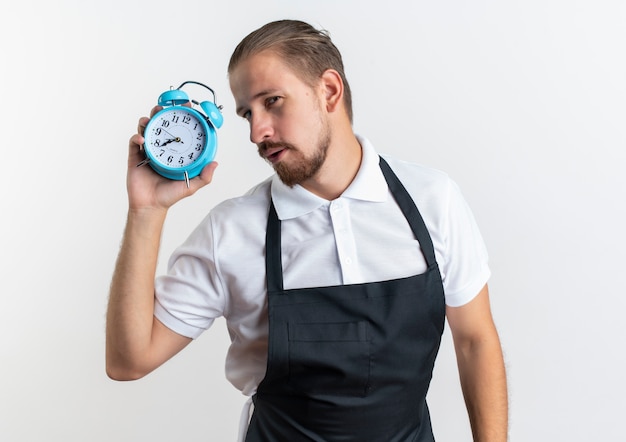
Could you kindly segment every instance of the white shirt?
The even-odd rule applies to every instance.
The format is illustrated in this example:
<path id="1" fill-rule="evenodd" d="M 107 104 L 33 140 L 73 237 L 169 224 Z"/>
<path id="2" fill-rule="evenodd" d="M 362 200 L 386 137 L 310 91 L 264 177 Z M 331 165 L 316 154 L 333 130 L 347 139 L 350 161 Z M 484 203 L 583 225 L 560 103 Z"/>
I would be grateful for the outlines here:
<path id="1" fill-rule="evenodd" d="M 352 183 L 340 197 L 333 201 L 324 200 L 299 186 L 287 187 L 275 175 L 256 186 L 243 196 L 225 201 L 214 208 L 170 258 L 167 275 L 157 278 L 155 316 L 168 327 L 182 335 L 195 338 L 211 326 L 215 318 L 224 315 L 232 341 L 226 359 L 226 376 L 232 384 L 246 395 L 252 395 L 265 374 L 267 359 L 267 335 L 268 331 L 265 276 L 265 236 L 270 194 L 282 225 L 282 256 L 285 289 L 371 282 L 405 277 L 425 272 L 426 265 L 418 243 L 389 190 L 378 164 L 378 154 L 366 139 L 359 137 L 363 152 L 361 167 Z M 488 280 L 490 274 L 485 246 L 470 210 L 455 183 L 444 173 L 425 167 L 384 157 L 407 189 L 421 213 L 432 239 L 443 282 L 447 306 L 460 306 L 472 300 Z"/>

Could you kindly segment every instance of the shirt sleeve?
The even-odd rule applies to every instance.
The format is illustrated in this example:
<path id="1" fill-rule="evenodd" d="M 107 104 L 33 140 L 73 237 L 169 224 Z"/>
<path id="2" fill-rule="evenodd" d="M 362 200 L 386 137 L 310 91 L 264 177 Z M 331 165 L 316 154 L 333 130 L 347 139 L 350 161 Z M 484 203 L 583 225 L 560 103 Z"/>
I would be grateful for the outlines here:
<path id="1" fill-rule="evenodd" d="M 443 261 L 441 269 L 447 305 L 454 307 L 462 306 L 472 300 L 480 291 L 487 282 L 490 276 L 490 270 L 488 264 L 488 254 L 484 241 L 472 212 L 456 183 L 450 179 L 448 191 L 447 212 L 444 218 L 444 246 Z"/>
<path id="2" fill-rule="evenodd" d="M 197 338 L 202 332 L 210 327 L 216 318 L 222 316 L 224 311 L 224 299 L 219 281 L 215 257 L 213 231 L 211 227 L 210 215 L 194 230 L 186 241 L 174 251 L 168 263 L 168 269 L 166 274 L 158 277 L 155 282 L 155 317 L 166 326 L 177 333 L 190 338 Z"/>

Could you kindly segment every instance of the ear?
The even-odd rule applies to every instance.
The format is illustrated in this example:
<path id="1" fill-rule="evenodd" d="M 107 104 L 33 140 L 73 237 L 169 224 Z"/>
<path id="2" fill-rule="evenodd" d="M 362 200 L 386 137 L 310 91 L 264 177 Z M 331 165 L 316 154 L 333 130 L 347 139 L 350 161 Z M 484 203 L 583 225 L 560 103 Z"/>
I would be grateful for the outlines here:
<path id="1" fill-rule="evenodd" d="M 342 78 L 337 71 L 333 69 L 327 69 L 321 76 L 321 85 L 327 110 L 329 113 L 337 111 L 343 102 L 343 94 L 344 90 Z"/>

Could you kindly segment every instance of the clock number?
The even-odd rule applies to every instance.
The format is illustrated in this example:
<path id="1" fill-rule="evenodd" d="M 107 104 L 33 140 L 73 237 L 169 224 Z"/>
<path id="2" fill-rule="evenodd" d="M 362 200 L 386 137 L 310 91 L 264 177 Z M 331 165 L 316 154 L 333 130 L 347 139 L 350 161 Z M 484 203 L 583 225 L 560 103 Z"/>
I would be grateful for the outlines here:
<path id="1" fill-rule="evenodd" d="M 197 124 L 196 122 L 193 128 L 193 130 L 196 130 L 198 126 L 198 122 Z"/>
<path id="2" fill-rule="evenodd" d="M 198 140 L 202 140 L 203 135 L 204 134 L 200 132 L 200 134 L 199 132 L 196 139 Z"/>
<path id="3" fill-rule="evenodd" d="M 161 149 L 159 155 L 157 156 L 161 157 L 165 152 L 165 150 L 163 149 Z"/>
<path id="4" fill-rule="evenodd" d="M 175 123 L 177 123 L 178 122 L 180 117 L 175 115 L 172 118 L 172 122 Z"/>
<path id="5" fill-rule="evenodd" d="M 173 156 L 170 155 L 167 160 L 168 163 L 171 163 L 173 160 Z"/>
<path id="6" fill-rule="evenodd" d="M 155 133 L 156 135 L 160 135 L 162 131 L 161 128 L 156 128 Z"/>
<path id="7" fill-rule="evenodd" d="M 184 158 L 185 157 L 181 156 L 178 161 L 179 164 L 182 165 L 184 164 Z"/>
<path id="8" fill-rule="evenodd" d="M 162 123 L 162 127 L 169 127 L 170 123 L 169 121 L 165 120 L 163 120 Z"/>
<path id="9" fill-rule="evenodd" d="M 192 151 L 188 156 L 189 159 L 192 160 L 193 160 L 194 154 Z"/>
<path id="10" fill-rule="evenodd" d="M 198 143 L 195 148 L 196 151 L 200 151 L 202 146 L 200 143 Z"/>
<path id="11" fill-rule="evenodd" d="M 191 117 L 189 116 L 183 116 L 183 123 L 187 124 L 191 121 Z"/>
<path id="12" fill-rule="evenodd" d="M 160 144 L 160 139 L 156 139 L 153 144 L 157 147 L 160 146 L 161 142 Z"/>

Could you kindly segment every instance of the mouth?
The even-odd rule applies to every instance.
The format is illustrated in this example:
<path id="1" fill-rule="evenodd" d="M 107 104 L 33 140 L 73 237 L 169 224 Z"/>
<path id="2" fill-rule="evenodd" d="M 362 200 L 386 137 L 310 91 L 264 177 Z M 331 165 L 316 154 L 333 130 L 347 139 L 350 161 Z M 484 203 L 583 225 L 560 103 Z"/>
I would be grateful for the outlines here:
<path id="1" fill-rule="evenodd" d="M 276 164 L 282 158 L 284 154 L 288 149 L 285 147 L 273 147 L 264 149 L 261 153 L 262 157 L 272 164 Z"/>

